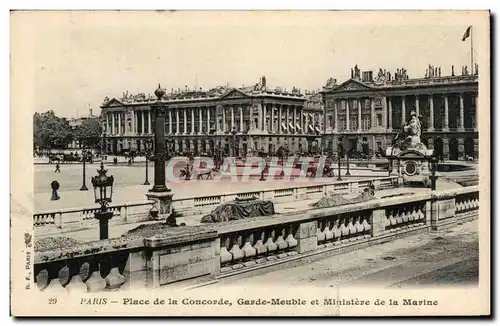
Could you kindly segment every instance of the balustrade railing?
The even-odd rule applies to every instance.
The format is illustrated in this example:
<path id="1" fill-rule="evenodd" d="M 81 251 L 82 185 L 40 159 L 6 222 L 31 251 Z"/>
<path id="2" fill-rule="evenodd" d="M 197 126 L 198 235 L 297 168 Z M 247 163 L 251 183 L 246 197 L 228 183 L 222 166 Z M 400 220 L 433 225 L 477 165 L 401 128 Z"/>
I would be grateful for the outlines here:
<path id="1" fill-rule="evenodd" d="M 323 246 L 338 245 L 353 241 L 368 239 L 371 237 L 371 224 L 370 219 L 371 215 L 371 211 L 356 211 L 351 213 L 329 216 L 318 219 L 317 224 L 317 236 L 318 244 Z"/>
<path id="2" fill-rule="evenodd" d="M 247 267 L 261 263 L 287 257 L 297 254 L 296 249 L 298 243 L 295 237 L 297 230 L 297 225 L 274 225 L 264 228 L 253 229 L 232 233 L 220 234 L 220 241 L 221 245 L 220 252 L 221 271 L 223 272 Z"/>
<path id="3" fill-rule="evenodd" d="M 173 206 L 178 212 L 188 211 L 195 208 L 204 212 L 212 209 L 219 205 L 235 198 L 242 199 L 254 198 L 265 199 L 275 199 L 279 202 L 293 201 L 297 199 L 297 194 L 305 194 L 309 196 L 321 196 L 328 189 L 337 194 L 345 194 L 355 189 L 361 189 L 370 185 L 372 181 L 380 183 L 380 188 L 387 188 L 395 186 L 397 178 L 393 176 L 364 180 L 356 180 L 336 182 L 318 185 L 298 186 L 297 187 L 255 191 L 254 192 L 230 193 L 216 195 L 179 198 L 173 198 Z M 33 223 L 34 227 L 50 226 L 50 225 L 62 228 L 69 223 L 89 223 L 94 220 L 94 214 L 100 209 L 97 207 L 89 208 L 65 209 L 55 211 L 50 211 L 35 213 L 33 216 Z M 140 216 L 147 218 L 150 210 L 154 202 L 147 200 L 139 202 L 126 204 L 111 205 L 108 209 L 114 212 L 114 218 L 111 222 L 121 221 L 124 222 L 130 221 Z"/>
<path id="4" fill-rule="evenodd" d="M 474 186 L 451 191 L 441 191 L 398 198 L 382 198 L 354 204 L 323 208 L 309 208 L 296 212 L 207 225 L 203 227 L 213 232 L 212 242 L 199 243 L 192 239 L 203 232 L 193 226 L 187 237 L 174 244 L 166 244 L 175 255 L 189 249 L 188 257 L 176 260 L 187 262 L 198 258 L 190 256 L 198 254 L 206 260 L 215 259 L 218 263 L 212 273 L 223 277 L 312 255 L 355 245 L 370 245 L 371 241 L 383 238 L 389 241 L 410 232 L 425 232 L 440 224 L 440 219 L 444 219 L 447 227 L 450 221 L 457 223 L 461 216 L 478 217 L 479 190 Z M 146 241 L 139 236 L 130 238 L 122 238 L 93 242 L 52 251 L 35 252 L 34 270 L 38 287 L 46 291 L 62 287 L 69 291 L 79 289 L 90 292 L 113 290 L 126 287 L 134 282 L 141 282 L 143 287 L 151 276 L 146 277 L 146 273 L 160 273 L 161 265 L 154 265 L 160 262 L 153 253 L 145 254 L 145 244 L 156 236 Z M 172 234 L 165 236 L 166 242 L 177 237 L 176 232 L 183 232 L 183 227 L 169 229 Z M 48 214 L 38 214 L 38 224 L 56 218 Z M 160 254 L 165 254 L 164 247 L 151 246 L 148 250 L 159 250 Z M 165 259 L 172 270 L 176 268 L 174 260 Z M 124 206 L 112 208 L 117 212 L 123 210 Z M 184 265 L 178 269 L 183 270 Z"/>
<path id="5" fill-rule="evenodd" d="M 419 226 L 425 225 L 426 221 L 426 216 L 427 212 L 426 207 L 426 201 L 418 201 L 420 202 L 407 203 L 391 206 L 386 208 L 385 211 L 386 220 L 385 223 L 385 230 L 392 232 L 396 232 L 402 230 Z"/>

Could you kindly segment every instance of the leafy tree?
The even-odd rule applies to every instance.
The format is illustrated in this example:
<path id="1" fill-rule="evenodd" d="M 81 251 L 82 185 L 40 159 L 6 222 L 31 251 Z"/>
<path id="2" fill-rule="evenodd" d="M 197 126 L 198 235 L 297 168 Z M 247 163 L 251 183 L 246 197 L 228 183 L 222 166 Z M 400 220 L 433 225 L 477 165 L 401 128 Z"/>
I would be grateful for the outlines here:
<path id="1" fill-rule="evenodd" d="M 98 118 L 89 118 L 82 121 L 81 125 L 77 126 L 74 131 L 74 135 L 75 139 L 81 140 L 87 145 L 94 148 L 99 146 L 102 132 L 102 126 L 101 119 L 97 117 Z"/>
<path id="2" fill-rule="evenodd" d="M 34 126 L 34 147 L 44 149 L 57 148 L 66 148 L 69 143 L 73 140 L 73 131 L 66 118 L 57 117 L 54 112 L 51 110 L 44 113 L 34 113 Z"/>

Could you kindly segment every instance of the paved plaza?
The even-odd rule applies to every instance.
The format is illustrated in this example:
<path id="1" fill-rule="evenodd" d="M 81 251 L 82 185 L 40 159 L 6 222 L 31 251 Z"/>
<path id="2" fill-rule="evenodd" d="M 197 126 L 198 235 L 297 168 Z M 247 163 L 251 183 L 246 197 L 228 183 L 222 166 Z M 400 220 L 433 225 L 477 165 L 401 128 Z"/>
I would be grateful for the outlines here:
<path id="1" fill-rule="evenodd" d="M 91 181 L 91 177 L 95 176 L 100 164 L 87 164 L 86 171 L 86 184 L 89 189 L 88 191 L 79 191 L 82 184 L 82 164 L 61 165 L 61 173 L 54 173 L 55 166 L 47 164 L 35 164 L 34 169 L 34 184 L 35 199 L 34 208 L 36 212 L 59 209 L 92 206 L 94 201 L 94 196 Z M 304 185 L 329 183 L 336 180 L 336 177 L 292 180 L 288 179 L 259 181 L 259 175 L 254 175 L 243 181 L 240 177 L 237 182 L 233 182 L 229 176 L 219 180 L 167 180 L 167 186 L 175 192 L 175 198 L 181 198 L 198 195 L 199 196 L 232 192 L 258 191 L 258 190 L 297 186 L 297 182 Z M 145 163 L 130 166 L 107 164 L 108 174 L 114 176 L 114 186 L 113 203 L 120 203 L 141 201 L 146 199 L 145 193 L 152 188 L 154 171 L 152 164 L 149 165 L 149 180 L 151 185 L 147 186 L 143 185 L 145 178 Z M 350 179 L 379 177 L 388 176 L 386 171 L 375 171 L 367 169 L 356 169 L 352 168 Z M 59 195 L 61 199 L 57 201 L 50 201 L 51 195 L 50 183 L 56 179 L 60 185 Z M 238 168 L 238 174 L 243 173 L 242 168 Z M 295 169 L 293 173 L 297 174 L 299 170 Z M 349 179 L 343 176 L 344 181 Z"/>

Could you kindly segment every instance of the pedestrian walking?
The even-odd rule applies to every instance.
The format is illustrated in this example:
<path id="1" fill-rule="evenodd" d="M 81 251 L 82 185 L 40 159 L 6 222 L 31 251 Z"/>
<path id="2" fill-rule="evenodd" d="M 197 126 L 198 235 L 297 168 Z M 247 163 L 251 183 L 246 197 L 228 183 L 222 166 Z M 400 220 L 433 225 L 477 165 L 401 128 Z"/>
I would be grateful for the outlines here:
<path id="1" fill-rule="evenodd" d="M 54 172 L 56 173 L 60 173 L 61 171 L 60 172 L 60 167 L 59 163 L 56 163 L 56 168 Z"/>
<path id="2" fill-rule="evenodd" d="M 51 186 L 52 192 L 51 200 L 59 200 L 60 198 L 57 192 L 60 186 L 58 182 L 55 180 L 51 182 Z"/>

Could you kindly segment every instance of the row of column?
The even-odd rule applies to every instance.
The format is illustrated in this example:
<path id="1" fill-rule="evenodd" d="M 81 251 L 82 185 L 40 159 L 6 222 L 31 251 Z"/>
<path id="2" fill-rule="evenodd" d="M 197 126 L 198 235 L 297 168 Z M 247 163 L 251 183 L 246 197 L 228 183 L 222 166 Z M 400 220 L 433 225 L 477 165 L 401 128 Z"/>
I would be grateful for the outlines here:
<path id="1" fill-rule="evenodd" d="M 150 111 L 140 110 L 142 111 L 133 111 L 131 119 L 131 129 L 128 131 L 134 134 L 138 134 L 139 128 L 139 120 L 138 116 L 141 116 L 142 125 L 141 132 L 143 134 L 152 134 L 152 124 Z M 108 133 L 112 135 L 120 134 L 124 134 L 126 131 L 126 126 L 125 121 L 122 121 L 123 117 L 125 116 L 123 112 L 108 112 L 106 115 L 106 124 L 108 127 Z"/>
<path id="2" fill-rule="evenodd" d="M 175 117 L 176 134 L 195 134 L 195 116 L 198 116 L 198 129 L 200 133 L 203 129 L 203 126 L 205 126 L 208 133 L 211 127 L 210 116 L 211 107 L 200 107 L 198 108 L 187 108 L 183 109 L 177 108 L 168 110 L 168 124 L 166 130 L 169 134 L 174 133 L 173 128 L 173 119 L 174 115 Z M 190 125 L 192 127 L 188 131 L 188 115 L 191 121 Z M 183 121 L 182 132 L 181 129 L 181 124 L 180 117 L 182 113 Z M 203 111 L 206 111 L 206 121 L 203 121 Z"/>
<path id="3" fill-rule="evenodd" d="M 352 100 L 346 99 L 336 99 L 333 106 L 334 110 L 334 126 L 333 131 L 335 132 L 340 131 L 339 124 L 339 116 L 338 111 L 340 106 L 344 106 L 346 108 L 345 112 L 345 117 L 346 125 L 343 131 L 360 131 L 369 129 L 373 126 L 373 122 L 376 121 L 375 108 L 375 102 L 373 98 L 370 98 L 370 116 L 369 125 L 367 128 L 363 128 L 362 123 L 362 114 L 361 103 L 360 99 L 355 99 L 357 106 L 357 120 L 358 124 L 356 130 L 351 130 L 350 122 L 351 106 Z"/>
<path id="4" fill-rule="evenodd" d="M 234 128 L 240 132 L 244 132 L 245 111 L 249 114 L 250 131 L 258 130 L 281 133 L 307 133 L 309 125 L 315 126 L 320 120 L 318 116 L 314 114 L 311 117 L 309 113 L 304 115 L 301 107 L 293 106 L 287 106 L 265 105 L 259 104 L 258 108 L 257 123 L 255 124 L 250 106 L 243 106 L 224 108 L 222 111 L 222 123 L 216 122 L 216 131 L 227 132 L 231 132 Z M 203 130 L 203 126 L 206 125 L 206 130 L 210 131 L 210 110 L 207 106 L 202 108 L 176 109 L 168 110 L 168 119 L 167 132 L 173 134 L 173 117 L 175 116 L 177 134 L 195 134 L 195 116 L 198 115 L 199 131 Z M 181 129 L 180 119 L 181 113 L 183 116 L 183 125 Z M 235 125 L 237 114 L 239 117 L 239 126 Z M 188 119 L 191 118 L 191 127 L 188 131 Z M 204 117 L 203 110 L 207 112 L 205 122 Z M 275 115 L 279 116 L 275 123 L 276 117 Z"/>
<path id="5" fill-rule="evenodd" d="M 428 131 L 434 131 L 435 127 L 434 122 L 434 98 L 432 94 L 429 95 L 429 122 Z M 464 97 L 461 92 L 459 95 L 459 121 L 458 130 L 464 130 Z M 444 94 L 444 124 L 442 127 L 444 131 L 449 131 L 449 111 L 448 96 Z M 389 97 L 387 101 L 388 107 L 388 128 L 392 129 L 393 125 L 392 116 L 392 98 L 394 97 Z M 401 96 L 402 101 L 401 124 L 406 124 L 406 96 Z M 415 109 L 417 116 L 420 115 L 420 106 L 419 97 L 417 94 L 415 97 Z M 477 104 L 477 97 L 476 102 Z"/>
<path id="6" fill-rule="evenodd" d="M 334 132 L 341 131 L 339 127 L 339 116 L 338 112 L 340 105 L 345 106 L 346 110 L 345 117 L 346 125 L 343 131 L 360 131 L 367 128 L 362 128 L 362 119 L 361 102 L 358 98 L 353 101 L 357 101 L 357 119 L 358 123 L 357 130 L 351 130 L 350 122 L 351 100 L 347 99 L 336 99 L 333 106 L 334 110 Z M 393 97 L 384 97 L 382 106 L 387 108 L 387 119 L 384 117 L 385 111 L 382 112 L 382 123 L 381 127 L 386 127 L 385 123 L 387 120 L 387 128 L 392 131 L 393 125 L 393 120 L 392 116 L 393 110 Z M 463 94 L 459 94 L 459 121 L 458 130 L 464 130 L 464 98 Z M 432 95 L 429 95 L 429 123 L 428 130 L 432 132 L 435 128 L 434 123 L 434 100 Z M 444 126 L 441 127 L 446 131 L 449 130 L 449 111 L 448 96 L 444 94 Z M 371 105 L 370 122 L 371 127 L 374 127 L 374 122 L 377 121 L 375 110 L 375 102 L 373 98 L 370 98 Z M 406 124 L 406 96 L 401 96 L 402 99 L 401 118 L 400 124 Z M 415 96 L 415 108 L 417 116 L 420 115 L 420 107 L 419 96 Z"/>

